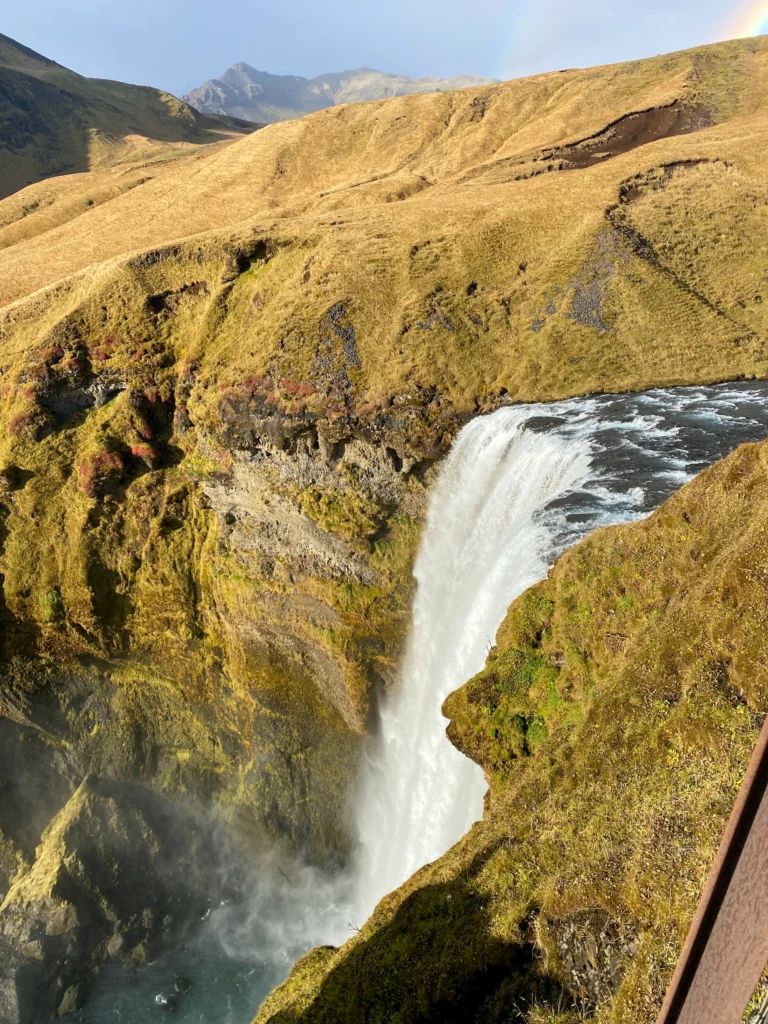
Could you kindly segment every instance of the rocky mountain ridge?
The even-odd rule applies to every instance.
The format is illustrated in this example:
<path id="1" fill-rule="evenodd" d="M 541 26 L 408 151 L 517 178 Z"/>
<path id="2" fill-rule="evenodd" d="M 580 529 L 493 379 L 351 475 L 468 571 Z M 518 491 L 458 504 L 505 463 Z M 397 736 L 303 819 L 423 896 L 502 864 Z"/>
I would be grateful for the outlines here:
<path id="1" fill-rule="evenodd" d="M 298 117 L 341 104 L 362 102 L 412 94 L 449 91 L 482 85 L 496 84 L 497 80 L 480 76 L 464 75 L 446 79 L 434 78 L 417 78 L 386 73 L 367 68 L 322 75 L 309 79 L 300 76 L 271 74 L 255 69 L 243 61 L 231 66 L 221 77 L 207 81 L 183 97 L 194 108 L 206 114 L 231 116 L 257 122 L 271 123 Z"/>

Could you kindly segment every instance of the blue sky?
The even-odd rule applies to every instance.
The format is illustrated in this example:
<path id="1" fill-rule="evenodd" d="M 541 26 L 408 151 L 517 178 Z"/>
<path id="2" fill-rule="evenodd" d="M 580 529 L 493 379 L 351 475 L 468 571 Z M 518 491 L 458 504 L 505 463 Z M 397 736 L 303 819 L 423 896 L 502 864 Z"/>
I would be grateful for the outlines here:
<path id="1" fill-rule="evenodd" d="M 742 4 L 725 0 L 647 0 L 634 4 L 604 0 L 417 0 L 270 0 L 47 0 L 7 3 L 0 31 L 83 74 L 163 87 L 178 95 L 221 73 L 240 59 L 264 71 L 310 75 L 362 66 L 420 76 L 471 73 L 507 78 L 548 70 L 612 62 L 679 49 L 716 40 Z"/>

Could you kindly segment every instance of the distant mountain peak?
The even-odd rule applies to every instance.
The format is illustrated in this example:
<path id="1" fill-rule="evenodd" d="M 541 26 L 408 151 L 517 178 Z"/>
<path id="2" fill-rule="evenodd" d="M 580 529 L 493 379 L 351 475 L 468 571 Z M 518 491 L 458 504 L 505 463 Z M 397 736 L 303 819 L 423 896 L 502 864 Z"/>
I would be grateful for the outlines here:
<path id="1" fill-rule="evenodd" d="M 496 79 L 467 75 L 443 80 L 437 77 L 421 78 L 392 74 L 365 67 L 320 75 L 311 79 L 294 75 L 279 75 L 257 69 L 243 61 L 234 64 L 217 79 L 211 79 L 182 98 L 202 113 L 232 116 L 262 123 L 268 123 L 300 117 L 334 105 L 368 101 L 394 96 L 449 90 L 496 83 Z"/>

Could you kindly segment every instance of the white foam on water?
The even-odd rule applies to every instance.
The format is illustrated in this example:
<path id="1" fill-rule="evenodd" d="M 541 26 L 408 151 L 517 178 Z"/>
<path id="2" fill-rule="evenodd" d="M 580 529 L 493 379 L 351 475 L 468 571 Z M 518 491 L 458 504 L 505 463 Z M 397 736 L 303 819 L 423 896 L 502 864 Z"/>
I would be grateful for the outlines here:
<path id="1" fill-rule="evenodd" d="M 661 390 L 634 396 L 596 396 L 545 405 L 513 406 L 470 422 L 460 433 L 442 468 L 430 499 L 426 527 L 414 570 L 417 583 L 411 634 L 399 683 L 381 708 L 381 727 L 364 770 L 356 805 L 356 820 L 361 847 L 354 878 L 354 916 L 362 923 L 380 899 L 459 840 L 481 815 L 486 784 L 481 769 L 454 748 L 445 735 L 446 721 L 440 711 L 443 700 L 482 668 L 510 602 L 545 575 L 550 561 L 562 549 L 598 527 L 639 518 L 693 476 L 702 465 L 721 457 L 748 435 L 762 437 L 768 429 L 768 396 L 765 385 Z M 762 422 L 749 417 L 757 405 L 764 414 Z"/>
<path id="2" fill-rule="evenodd" d="M 591 450 L 586 438 L 567 440 L 553 434 L 524 431 L 531 407 L 506 409 L 474 421 L 462 430 L 440 473 L 430 501 L 425 532 L 415 568 L 417 584 L 411 635 L 399 687 L 382 708 L 380 736 L 366 768 L 358 806 L 357 821 L 362 850 L 357 870 L 356 913 L 364 920 L 381 897 L 398 886 L 418 868 L 441 855 L 481 816 L 486 786 L 481 768 L 459 753 L 445 737 L 446 722 L 439 709 L 444 698 L 482 668 L 510 602 L 546 572 L 547 529 L 535 516 L 549 503 L 587 478 Z"/>

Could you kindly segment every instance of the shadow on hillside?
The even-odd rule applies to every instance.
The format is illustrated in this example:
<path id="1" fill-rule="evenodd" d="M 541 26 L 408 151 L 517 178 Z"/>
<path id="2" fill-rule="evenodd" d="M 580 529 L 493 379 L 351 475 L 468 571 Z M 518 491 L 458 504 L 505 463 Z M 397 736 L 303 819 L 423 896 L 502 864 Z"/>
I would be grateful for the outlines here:
<path id="1" fill-rule="evenodd" d="M 484 851 L 456 881 L 420 887 L 404 900 L 391 921 L 354 949 L 327 975 L 310 1007 L 303 1012 L 287 1008 L 272 1016 L 270 1024 L 357 1024 L 361 1021 L 386 1022 L 396 1013 L 398 1021 L 416 1024 L 503 1024 L 534 1004 L 567 1007 L 571 1002 L 561 983 L 541 973 L 532 942 L 506 943 L 492 935 L 488 897 L 475 891 L 473 880 L 494 849 Z"/>
<path id="2" fill-rule="evenodd" d="M 0 718 L 0 836 L 11 841 L 31 860 L 44 829 L 69 798 L 72 787 L 55 766 L 55 750 L 37 730 L 17 724 L 6 718 Z M 0 903 L 7 890 L 9 870 L 4 871 L 0 856 Z M 12 870 L 19 866 L 12 863 Z"/>

